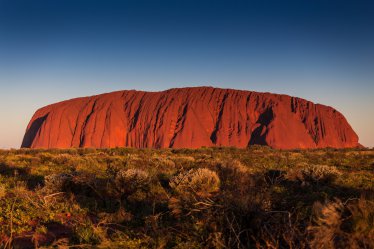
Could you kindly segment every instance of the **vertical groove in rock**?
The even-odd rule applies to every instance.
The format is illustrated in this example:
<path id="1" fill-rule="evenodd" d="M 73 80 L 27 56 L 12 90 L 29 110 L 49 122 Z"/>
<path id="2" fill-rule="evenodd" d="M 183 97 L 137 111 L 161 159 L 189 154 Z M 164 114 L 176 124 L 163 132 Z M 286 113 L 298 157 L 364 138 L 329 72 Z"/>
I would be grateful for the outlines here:
<path id="1" fill-rule="evenodd" d="M 97 100 L 93 100 L 93 104 L 90 112 L 86 117 L 86 118 L 82 126 L 82 130 L 80 140 L 79 147 L 83 147 L 85 140 L 86 132 L 86 128 L 87 124 L 89 121 L 95 110 L 95 105 L 96 107 Z"/>
<path id="2" fill-rule="evenodd" d="M 228 94 L 227 91 L 224 95 L 219 108 L 219 112 L 215 123 L 215 127 L 213 132 L 212 133 L 210 137 L 210 139 L 214 145 L 215 144 L 217 143 L 217 134 L 219 131 L 223 113 L 226 102 L 227 96 L 228 98 Z"/>

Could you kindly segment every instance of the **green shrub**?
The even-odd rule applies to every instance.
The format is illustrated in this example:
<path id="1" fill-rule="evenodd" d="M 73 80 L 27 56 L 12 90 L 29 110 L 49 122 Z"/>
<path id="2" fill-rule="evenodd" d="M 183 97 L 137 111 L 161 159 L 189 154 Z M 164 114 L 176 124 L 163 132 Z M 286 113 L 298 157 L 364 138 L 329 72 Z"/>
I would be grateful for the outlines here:
<path id="1" fill-rule="evenodd" d="M 98 244 L 100 241 L 100 237 L 95 230 L 94 226 L 90 223 L 85 223 L 87 224 L 79 224 L 75 229 L 75 239 L 80 243 Z"/>
<path id="2" fill-rule="evenodd" d="M 73 179 L 72 175 L 61 173 L 63 174 L 53 174 L 46 176 L 45 175 L 44 184 L 44 188 L 43 188 L 46 192 L 50 194 L 60 192 L 65 192 L 71 185 L 72 179 Z"/>

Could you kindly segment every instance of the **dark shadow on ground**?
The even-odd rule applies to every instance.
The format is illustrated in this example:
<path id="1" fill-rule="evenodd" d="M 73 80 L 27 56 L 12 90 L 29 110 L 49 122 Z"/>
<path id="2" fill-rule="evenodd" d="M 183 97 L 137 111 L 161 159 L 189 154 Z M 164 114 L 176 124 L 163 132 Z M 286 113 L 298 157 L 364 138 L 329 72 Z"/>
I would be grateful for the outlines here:
<path id="1" fill-rule="evenodd" d="M 30 169 L 26 168 L 19 167 L 13 166 L 9 166 L 3 163 L 0 163 L 0 175 L 7 177 L 14 177 L 18 180 L 26 182 L 27 186 L 30 190 L 34 190 L 37 186 L 43 185 L 44 176 L 30 174 Z"/>

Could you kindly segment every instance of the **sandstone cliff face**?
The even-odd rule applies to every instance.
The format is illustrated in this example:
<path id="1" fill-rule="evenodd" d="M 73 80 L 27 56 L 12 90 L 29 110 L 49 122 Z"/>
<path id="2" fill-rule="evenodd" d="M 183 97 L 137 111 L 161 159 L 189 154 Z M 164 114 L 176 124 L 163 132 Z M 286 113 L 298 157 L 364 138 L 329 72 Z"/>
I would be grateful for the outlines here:
<path id="1" fill-rule="evenodd" d="M 122 91 L 64 101 L 39 109 L 32 118 L 27 128 L 22 147 L 35 148 L 103 147 L 172 148 L 197 148 L 203 146 L 225 146 L 246 147 L 253 144 L 268 145 L 275 148 L 287 149 L 296 148 L 315 148 L 332 147 L 336 148 L 355 147 L 359 146 L 357 136 L 342 114 L 330 107 L 310 102 L 303 99 L 282 95 L 206 87 L 172 89 L 161 92 Z"/>

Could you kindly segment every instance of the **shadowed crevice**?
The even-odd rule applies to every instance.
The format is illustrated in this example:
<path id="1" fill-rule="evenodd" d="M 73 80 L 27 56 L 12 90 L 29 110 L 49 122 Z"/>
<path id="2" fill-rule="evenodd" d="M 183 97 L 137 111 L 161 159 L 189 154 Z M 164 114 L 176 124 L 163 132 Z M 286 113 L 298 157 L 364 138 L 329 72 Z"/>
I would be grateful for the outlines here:
<path id="1" fill-rule="evenodd" d="M 249 143 L 249 145 L 268 145 L 266 139 L 266 135 L 267 131 L 266 130 L 267 126 L 271 123 L 274 117 L 274 113 L 273 113 L 272 109 L 267 109 L 265 112 L 260 115 L 258 120 L 257 123 L 260 124 L 252 133 Z"/>
<path id="2" fill-rule="evenodd" d="M 220 110 L 218 114 L 217 120 L 216 121 L 214 130 L 211 135 L 210 138 L 211 142 L 214 144 L 216 144 L 218 139 L 218 137 L 217 135 L 220 128 L 220 127 L 222 120 L 223 114 L 226 102 L 227 99 L 229 94 L 226 92 L 223 97 L 222 102 L 221 100 Z"/>
<path id="3" fill-rule="evenodd" d="M 26 132 L 22 143 L 21 148 L 30 148 L 32 144 L 42 125 L 48 116 L 48 114 L 45 115 L 34 120 L 30 127 Z"/>

